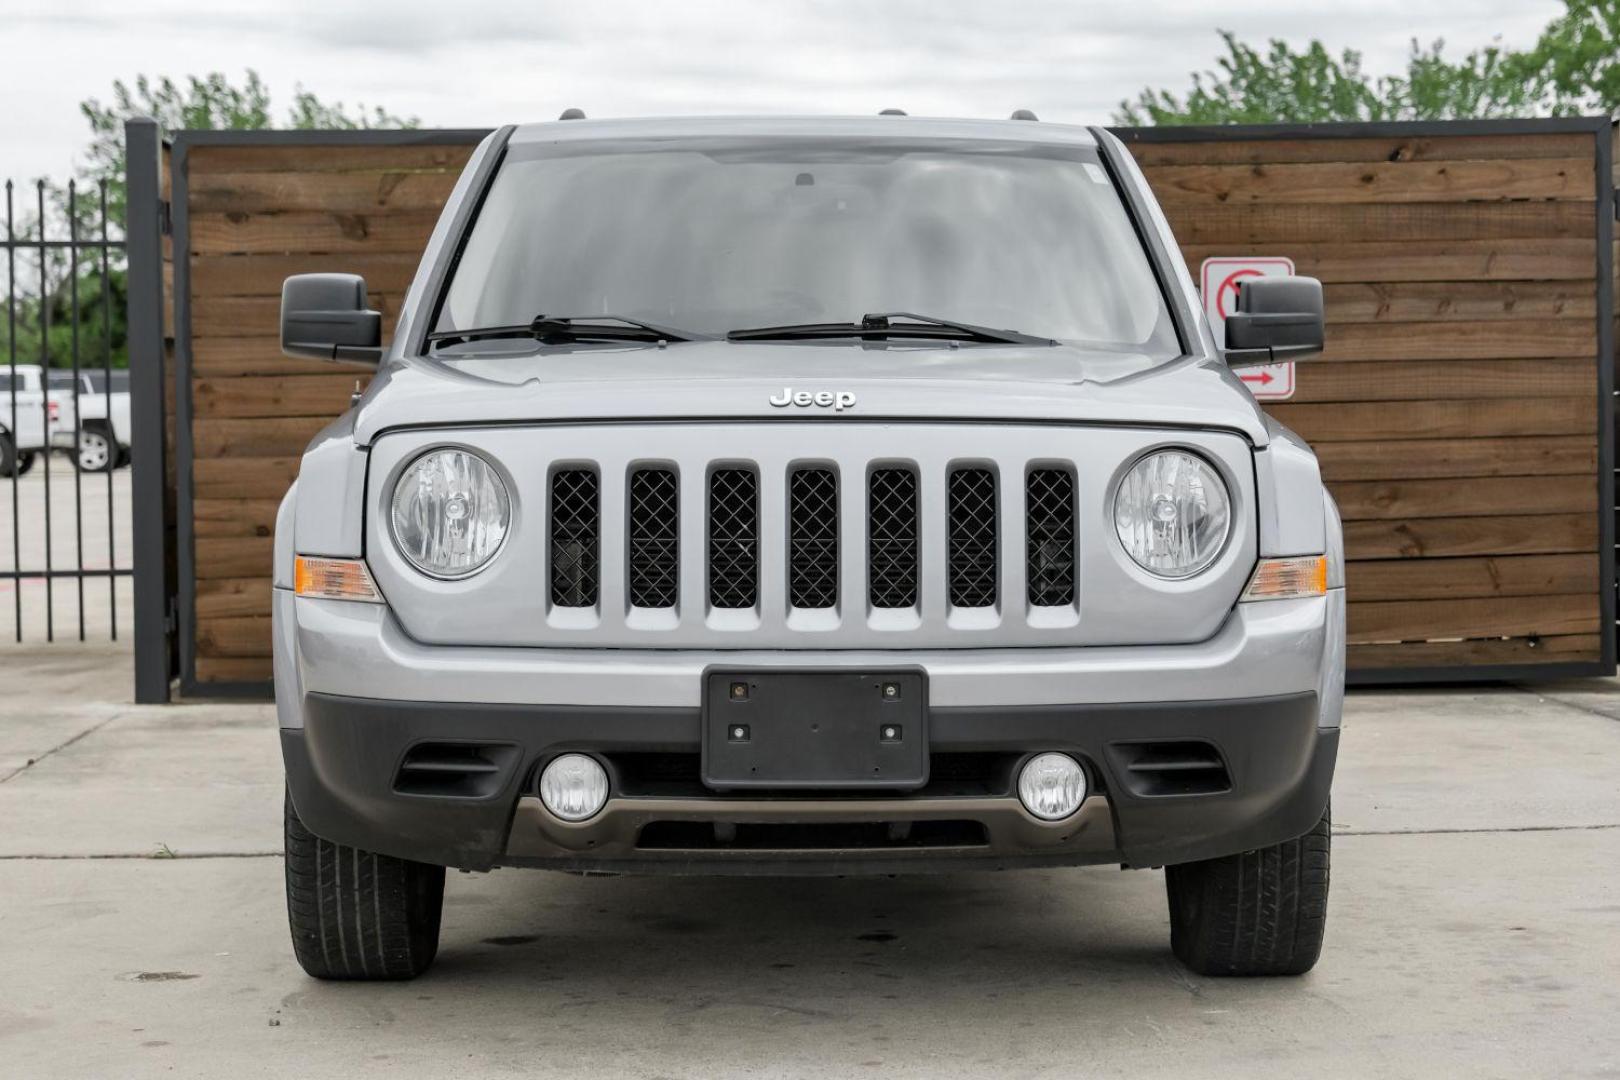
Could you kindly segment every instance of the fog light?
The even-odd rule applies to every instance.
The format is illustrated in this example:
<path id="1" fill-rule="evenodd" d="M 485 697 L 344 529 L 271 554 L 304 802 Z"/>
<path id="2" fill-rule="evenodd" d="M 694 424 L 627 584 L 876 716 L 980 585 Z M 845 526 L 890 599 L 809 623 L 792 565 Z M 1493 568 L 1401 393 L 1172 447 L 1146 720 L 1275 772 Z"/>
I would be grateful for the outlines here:
<path id="1" fill-rule="evenodd" d="M 558 818 L 570 822 L 582 821 L 595 815 L 605 803 L 609 792 L 608 776 L 602 766 L 593 758 L 579 754 L 564 754 L 551 761 L 542 772 L 539 784 L 539 795 L 545 807 Z"/>
<path id="2" fill-rule="evenodd" d="M 1079 808 L 1088 791 L 1084 770 L 1074 758 L 1062 753 L 1043 753 L 1029 760 L 1019 773 L 1018 794 L 1023 805 L 1031 814 L 1044 820 L 1055 821 L 1070 816 Z"/>

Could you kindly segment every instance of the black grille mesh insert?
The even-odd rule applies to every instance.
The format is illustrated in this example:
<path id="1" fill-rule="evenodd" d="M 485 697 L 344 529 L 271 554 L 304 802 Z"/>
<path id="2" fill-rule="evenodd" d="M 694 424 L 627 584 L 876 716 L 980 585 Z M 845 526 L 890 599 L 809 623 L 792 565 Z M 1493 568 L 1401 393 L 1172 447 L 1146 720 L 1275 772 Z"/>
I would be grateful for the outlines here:
<path id="1" fill-rule="evenodd" d="M 1032 606 L 1068 606 L 1074 602 L 1075 582 L 1075 513 L 1073 476 L 1066 469 L 1032 469 L 1026 480 L 1027 583 L 1028 602 Z"/>
<path id="2" fill-rule="evenodd" d="M 663 468 L 642 468 L 631 473 L 629 488 L 629 519 L 628 526 L 630 602 L 632 606 L 648 608 L 668 608 L 676 606 L 678 600 L 679 540 L 679 487 L 676 472 Z"/>
<path id="3" fill-rule="evenodd" d="M 721 469 L 711 473 L 708 498 L 709 600 L 711 607 L 725 609 L 751 608 L 757 604 L 759 558 L 757 478 L 753 471 L 745 469 Z"/>
<path id="4" fill-rule="evenodd" d="M 917 476 L 911 469 L 886 468 L 873 471 L 869 479 L 868 502 L 869 549 L 868 554 L 869 603 L 879 609 L 909 608 L 916 605 L 918 589 L 918 527 Z"/>
<path id="5" fill-rule="evenodd" d="M 836 474 L 829 469 L 811 468 L 793 471 L 789 480 L 789 534 L 788 557 L 790 603 L 796 608 L 821 609 L 835 606 L 838 594 L 838 520 L 838 486 Z"/>
<path id="6" fill-rule="evenodd" d="M 998 526 L 995 476 L 989 469 L 961 468 L 953 471 L 949 478 L 949 588 L 951 605 L 958 607 L 988 607 L 996 603 L 998 576 Z"/>
<path id="7" fill-rule="evenodd" d="M 553 473 L 550 494 L 551 601 L 554 606 L 589 607 L 597 604 L 599 573 L 599 484 L 596 472 L 584 469 L 564 469 Z"/>

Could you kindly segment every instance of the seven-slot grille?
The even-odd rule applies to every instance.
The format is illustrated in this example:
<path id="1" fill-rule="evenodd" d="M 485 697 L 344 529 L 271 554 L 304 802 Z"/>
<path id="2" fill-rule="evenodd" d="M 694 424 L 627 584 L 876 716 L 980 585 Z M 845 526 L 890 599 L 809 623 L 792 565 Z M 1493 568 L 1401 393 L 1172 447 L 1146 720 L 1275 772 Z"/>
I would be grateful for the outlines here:
<path id="1" fill-rule="evenodd" d="M 786 478 L 785 539 L 787 603 L 796 609 L 832 609 L 840 603 L 841 545 L 861 539 L 846 536 L 840 513 L 839 473 L 830 467 L 791 468 Z M 919 474 L 913 466 L 874 467 L 865 479 L 867 599 L 872 609 L 914 609 L 919 605 L 922 526 Z M 951 468 L 945 486 L 946 593 L 955 608 L 986 608 L 998 604 L 1002 558 L 999 477 L 991 468 L 966 466 Z M 709 472 L 706 495 L 707 601 L 715 609 L 752 609 L 760 603 L 761 517 L 759 474 L 751 467 L 720 467 Z M 673 467 L 651 466 L 630 470 L 624 535 L 628 600 L 634 608 L 673 609 L 680 604 L 680 480 Z M 1031 607 L 1065 607 L 1075 604 L 1077 568 L 1076 498 L 1073 471 L 1060 466 L 1031 469 L 1024 478 L 1024 549 L 1027 601 Z M 591 607 L 598 603 L 601 557 L 600 480 L 593 468 L 562 468 L 553 473 L 550 488 L 551 601 L 557 607 Z"/>

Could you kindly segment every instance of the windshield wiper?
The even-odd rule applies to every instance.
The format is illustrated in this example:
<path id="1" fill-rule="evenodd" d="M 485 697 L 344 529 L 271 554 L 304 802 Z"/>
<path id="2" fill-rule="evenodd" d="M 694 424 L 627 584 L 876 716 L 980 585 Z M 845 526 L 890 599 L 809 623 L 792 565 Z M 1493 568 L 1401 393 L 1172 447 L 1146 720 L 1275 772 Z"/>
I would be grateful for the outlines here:
<path id="1" fill-rule="evenodd" d="M 604 314 L 584 316 L 551 316 L 542 314 L 527 324 L 471 328 L 436 332 L 428 335 L 428 341 L 437 344 L 503 338 L 533 338 L 545 344 L 561 344 L 591 340 L 615 341 L 680 342 L 695 340 L 706 336 L 623 316 Z"/>
<path id="2" fill-rule="evenodd" d="M 1017 332 L 934 318 L 907 312 L 864 314 L 858 323 L 806 323 L 736 329 L 725 335 L 731 341 L 800 340 L 822 338 L 857 337 L 874 339 L 905 338 L 940 339 L 988 343 L 1056 345 L 1056 340 Z"/>

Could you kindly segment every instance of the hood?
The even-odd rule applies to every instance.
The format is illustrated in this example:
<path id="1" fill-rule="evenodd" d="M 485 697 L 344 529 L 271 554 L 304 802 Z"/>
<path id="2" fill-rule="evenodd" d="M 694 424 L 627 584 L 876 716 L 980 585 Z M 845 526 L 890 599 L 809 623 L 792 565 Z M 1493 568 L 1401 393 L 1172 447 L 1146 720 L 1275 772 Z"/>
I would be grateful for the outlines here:
<path id="1" fill-rule="evenodd" d="M 387 429 L 563 421 L 572 422 L 687 419 L 742 420 L 968 420 L 1096 423 L 1233 430 L 1260 447 L 1268 442 L 1265 417 L 1238 379 L 1220 362 L 1191 356 L 1167 362 L 1136 354 L 1090 350 L 1072 346 L 938 345 L 698 341 L 659 347 L 578 345 L 536 349 L 532 342 L 491 342 L 477 354 L 449 358 L 398 357 L 385 366 L 368 388 L 354 415 L 355 438 L 364 446 Z M 802 392 L 809 392 L 811 405 L 771 405 Z"/>

